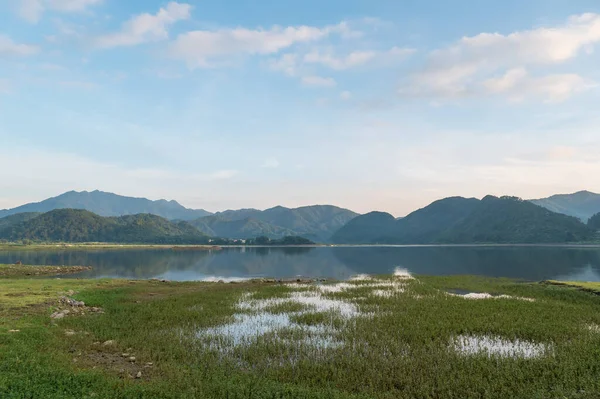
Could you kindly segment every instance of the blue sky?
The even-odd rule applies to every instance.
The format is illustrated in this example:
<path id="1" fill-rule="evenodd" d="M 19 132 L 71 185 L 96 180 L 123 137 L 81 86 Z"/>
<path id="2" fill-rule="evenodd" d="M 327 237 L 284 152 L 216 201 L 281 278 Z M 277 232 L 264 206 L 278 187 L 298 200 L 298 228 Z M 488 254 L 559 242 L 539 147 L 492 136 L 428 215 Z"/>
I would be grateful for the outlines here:
<path id="1" fill-rule="evenodd" d="M 460 1 L 241 1 L 0 0 L 0 209 L 42 199 L 69 190 L 105 190 L 127 195 L 174 199 L 187 206 L 212 210 L 246 207 L 297 206 L 327 202 L 364 212 L 377 209 L 401 216 L 436 199 L 452 195 L 475 196 L 512 194 L 528 199 L 584 189 L 600 192 L 600 138 L 599 89 L 600 5 L 596 0 Z"/>

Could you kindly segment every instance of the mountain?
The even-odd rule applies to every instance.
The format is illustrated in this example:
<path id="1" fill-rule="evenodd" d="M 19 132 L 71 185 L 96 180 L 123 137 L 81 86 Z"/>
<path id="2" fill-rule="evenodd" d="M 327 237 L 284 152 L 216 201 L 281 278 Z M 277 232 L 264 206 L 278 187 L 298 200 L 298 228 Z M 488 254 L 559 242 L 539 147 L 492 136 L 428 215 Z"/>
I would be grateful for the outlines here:
<path id="1" fill-rule="evenodd" d="M 250 218 L 231 220 L 224 219 L 219 215 L 213 215 L 192 221 L 189 223 L 205 234 L 216 237 L 238 239 L 244 239 L 265 236 L 272 239 L 282 238 L 286 236 L 293 236 L 296 232 L 255 219 Z"/>
<path id="2" fill-rule="evenodd" d="M 331 237 L 331 241 L 335 243 L 347 244 L 364 243 L 383 243 L 390 235 L 396 225 L 396 220 L 392 215 L 387 213 L 374 211 L 357 217 L 351 220 Z"/>
<path id="3" fill-rule="evenodd" d="M 594 215 L 588 220 L 588 227 L 589 227 L 597 231 L 600 231 L 600 213 L 598 213 Z M 1 219 L 0 221 L 1 223 Z"/>
<path id="4" fill-rule="evenodd" d="M 169 244 L 199 244 L 208 243 L 208 237 L 186 222 L 172 222 L 156 215 L 146 214 L 130 215 L 119 217 L 102 217 L 86 210 L 72 209 L 56 209 L 28 220 L 24 220 L 0 230 L 0 239 L 14 241 L 27 239 L 37 241 L 64 242 L 105 242 L 128 243 Z"/>
<path id="5" fill-rule="evenodd" d="M 529 202 L 513 197 L 499 197 L 487 196 L 481 200 L 456 197 L 440 200 L 401 219 L 395 220 L 389 214 L 378 215 L 373 213 L 357 217 L 331 237 L 334 243 L 359 244 L 383 243 L 388 244 L 434 244 L 449 243 L 456 244 L 479 243 L 555 243 L 584 241 L 594 239 L 595 232 L 576 218 L 553 212 Z"/>
<path id="6" fill-rule="evenodd" d="M 292 209 L 280 206 L 261 211 L 253 209 L 244 209 L 236 211 L 226 211 L 192 221 L 191 224 L 207 234 L 227 238 L 251 238 L 259 236 L 265 236 L 272 239 L 276 239 L 288 236 L 299 236 L 315 241 L 323 242 L 328 240 L 332 234 L 358 215 L 349 210 L 329 205 L 316 205 Z"/>
<path id="7" fill-rule="evenodd" d="M 7 228 L 25 221 L 27 221 L 39 216 L 42 213 L 34 212 L 27 213 L 21 213 L 0 218 L 0 231 Z"/>
<path id="8" fill-rule="evenodd" d="M 560 213 L 576 217 L 585 222 L 594 215 L 600 212 L 600 194 L 593 193 L 588 191 L 582 191 L 572 194 L 565 194 L 555 195 L 547 198 L 531 200 L 532 203 L 546 208 L 554 212 Z"/>
<path id="9" fill-rule="evenodd" d="M 104 217 L 130 215 L 147 213 L 163 217 L 167 219 L 191 220 L 211 214 L 204 210 L 194 210 L 186 208 L 175 201 L 160 200 L 154 201 L 143 198 L 126 197 L 96 190 L 91 192 L 84 191 L 80 192 L 72 191 L 63 194 L 37 203 L 31 203 L 7 210 L 0 210 L 0 218 L 11 215 L 28 212 L 46 212 L 57 209 L 84 209 Z"/>

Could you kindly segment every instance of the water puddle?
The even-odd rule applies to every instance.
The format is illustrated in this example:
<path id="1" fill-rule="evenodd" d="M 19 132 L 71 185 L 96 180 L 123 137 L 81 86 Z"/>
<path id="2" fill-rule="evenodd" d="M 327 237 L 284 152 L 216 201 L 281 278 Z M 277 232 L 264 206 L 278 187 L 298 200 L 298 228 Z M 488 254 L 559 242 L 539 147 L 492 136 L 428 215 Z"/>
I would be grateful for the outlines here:
<path id="1" fill-rule="evenodd" d="M 535 302 L 535 299 L 531 298 L 511 296 L 509 295 L 495 295 L 487 293 L 472 292 L 464 290 L 456 289 L 446 291 L 447 295 L 460 297 L 466 299 L 476 300 L 491 299 L 509 299 L 525 301 L 530 302 Z"/>
<path id="2" fill-rule="evenodd" d="M 547 345 L 521 340 L 509 340 L 493 336 L 460 335 L 454 339 L 450 346 L 454 350 L 459 353 L 467 356 L 471 356 L 484 354 L 491 357 L 494 356 L 508 358 L 524 358 L 526 359 L 542 357 L 550 353 L 550 347 Z"/>

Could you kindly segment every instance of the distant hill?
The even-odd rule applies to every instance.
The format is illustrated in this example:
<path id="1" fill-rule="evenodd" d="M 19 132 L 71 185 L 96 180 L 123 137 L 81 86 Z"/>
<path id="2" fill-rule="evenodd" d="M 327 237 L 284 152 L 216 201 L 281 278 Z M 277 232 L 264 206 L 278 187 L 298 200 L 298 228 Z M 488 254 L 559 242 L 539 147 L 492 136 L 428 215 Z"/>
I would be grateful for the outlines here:
<path id="1" fill-rule="evenodd" d="M 146 213 L 163 217 L 172 220 L 191 220 L 211 214 L 204 210 L 194 210 L 186 208 L 175 201 L 159 200 L 154 201 L 143 198 L 127 197 L 95 190 L 91 192 L 85 191 L 81 192 L 71 191 L 55 197 L 36 203 L 31 203 L 7 210 L 0 210 L 0 217 L 29 212 L 46 212 L 57 209 L 84 209 L 104 217 L 130 215 Z"/>
<path id="2" fill-rule="evenodd" d="M 129 215 L 120 217 L 102 217 L 86 210 L 72 209 L 56 209 L 27 220 L 26 219 L 0 230 L 0 239 L 14 241 L 27 239 L 35 241 L 62 242 L 103 242 L 126 243 L 171 244 L 201 244 L 208 243 L 208 237 L 186 222 L 171 222 L 159 216 L 148 214 Z"/>
<path id="3" fill-rule="evenodd" d="M 594 239 L 595 232 L 576 218 L 552 212 L 527 201 L 512 197 L 498 197 L 488 196 L 481 200 L 456 197 L 443 199 L 398 220 L 387 214 L 379 215 L 372 213 L 358 217 L 337 232 L 332 238 L 334 243 L 361 244 L 384 243 L 391 244 L 432 244 L 451 243 L 455 244 L 474 243 L 555 243 L 584 241 Z"/>
<path id="4" fill-rule="evenodd" d="M 396 224 L 396 220 L 392 215 L 387 213 L 374 211 L 357 217 L 350 221 L 331 237 L 331 241 L 335 243 L 349 244 L 364 243 L 383 243 L 391 236 Z"/>
<path id="5" fill-rule="evenodd" d="M 192 221 L 189 223 L 202 232 L 210 236 L 225 238 L 240 239 L 252 238 L 261 236 L 265 236 L 272 239 L 281 238 L 287 236 L 294 236 L 296 232 L 277 226 L 275 226 L 263 221 L 251 218 L 247 218 L 238 220 L 230 220 L 224 219 L 219 215 L 213 215 Z"/>
<path id="6" fill-rule="evenodd" d="M 546 208 L 554 212 L 560 213 L 576 217 L 585 222 L 594 215 L 600 212 L 600 194 L 593 193 L 588 191 L 581 191 L 573 194 L 566 194 L 554 195 L 550 197 L 541 199 L 531 200 L 532 203 Z"/>
<path id="7" fill-rule="evenodd" d="M 588 227 L 589 227 L 597 231 L 600 231 L 600 213 L 598 213 L 594 215 L 588 220 Z M 1 223 L 1 219 L 0 221 Z"/>
<path id="8" fill-rule="evenodd" d="M 271 239 L 276 239 L 288 236 L 300 236 L 314 241 L 323 242 L 328 241 L 332 234 L 358 215 L 346 209 L 328 205 L 316 205 L 292 209 L 280 206 L 261 211 L 253 209 L 244 209 L 236 211 L 226 211 L 192 221 L 191 224 L 207 234 L 227 238 L 251 238 L 259 236 L 265 236 Z"/>
<path id="9" fill-rule="evenodd" d="M 30 220 L 41 215 L 41 213 L 35 212 L 30 212 L 28 213 L 21 213 L 0 218 L 0 231 L 4 229 L 20 223 L 26 221 Z"/>

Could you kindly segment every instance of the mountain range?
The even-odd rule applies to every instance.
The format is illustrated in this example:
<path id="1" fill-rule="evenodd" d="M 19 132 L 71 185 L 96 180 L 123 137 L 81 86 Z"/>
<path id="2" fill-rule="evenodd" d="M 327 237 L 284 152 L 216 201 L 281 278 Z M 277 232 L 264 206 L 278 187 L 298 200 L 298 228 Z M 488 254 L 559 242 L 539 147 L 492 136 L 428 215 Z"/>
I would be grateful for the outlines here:
<path id="1" fill-rule="evenodd" d="M 84 191 L 80 192 L 72 191 L 35 203 L 30 203 L 14 208 L 0 211 L 0 218 L 11 215 L 22 213 L 37 212 L 42 213 L 57 209 L 84 209 L 103 217 L 121 216 L 145 213 L 157 215 L 167 219 L 192 220 L 212 214 L 202 209 L 197 210 L 185 208 L 174 200 L 168 201 L 163 199 L 154 201 L 143 198 L 126 197 L 111 193 L 96 190 L 91 192 Z"/>
<path id="2" fill-rule="evenodd" d="M 204 210 L 189 209 L 173 201 L 126 197 L 100 191 L 84 192 L 71 191 L 53 198 L 7 210 L 0 211 L 0 240 L 75 241 L 194 243 L 208 242 L 208 237 L 227 239 L 251 239 L 262 236 L 275 241 L 295 235 L 320 243 L 368 244 L 375 243 L 399 244 L 470 243 L 539 243 L 588 241 L 595 238 L 595 232 L 600 229 L 600 195 L 584 191 L 567 195 L 556 195 L 545 199 L 524 201 L 514 197 L 486 197 L 482 199 L 455 197 L 439 200 L 400 219 L 384 212 L 376 212 L 360 215 L 349 210 L 329 205 L 307 206 L 293 209 L 280 206 L 264 210 L 252 209 L 229 210 L 212 214 Z"/>
<path id="3" fill-rule="evenodd" d="M 25 214 L 12 215 L 0 220 L 0 239 L 11 241 L 29 240 L 47 242 L 98 242 L 121 243 L 174 244 L 205 244 L 209 242 L 209 237 L 199 231 L 188 223 L 183 221 L 177 222 L 172 222 L 159 216 L 148 214 L 129 215 L 117 217 L 103 217 L 86 210 L 74 209 L 57 209 L 41 214 Z M 18 215 L 28 215 L 18 219 Z"/>
<path id="4" fill-rule="evenodd" d="M 286 236 L 300 236 L 314 241 L 325 242 L 338 230 L 359 214 L 349 210 L 329 205 L 316 205 L 292 209 L 279 206 L 262 211 L 254 209 L 244 209 L 237 211 L 230 210 L 194 220 L 189 223 L 208 235 L 235 239 L 256 237 L 261 235 L 273 239 L 282 238 Z"/>
<path id="5" fill-rule="evenodd" d="M 332 242 L 342 244 L 439 244 L 488 243 L 555 243 L 588 241 L 594 239 L 597 231 L 574 217 L 556 213 L 527 201 L 514 197 L 501 197 L 487 196 L 481 200 L 472 198 L 452 197 L 437 201 L 398 220 L 388 213 L 374 212 L 355 218 L 333 235 Z"/>
<path id="6" fill-rule="evenodd" d="M 126 197 L 96 190 L 91 192 L 84 191 L 80 192 L 72 191 L 36 203 L 32 203 L 6 210 L 0 210 L 0 218 L 25 214 L 34 215 L 58 209 L 80 209 L 89 211 L 99 216 L 110 217 L 144 214 L 152 214 L 173 221 L 187 221 L 201 232 L 210 236 L 231 239 L 244 239 L 265 236 L 271 239 L 278 239 L 288 236 L 301 236 L 311 240 L 322 242 L 327 241 L 331 236 L 335 232 L 358 214 L 349 210 L 329 205 L 319 205 L 303 207 L 293 209 L 279 206 L 265 210 L 250 209 L 230 210 L 213 214 L 203 209 L 198 210 L 186 208 L 175 201 L 160 200 L 154 201 L 143 198 Z"/>

